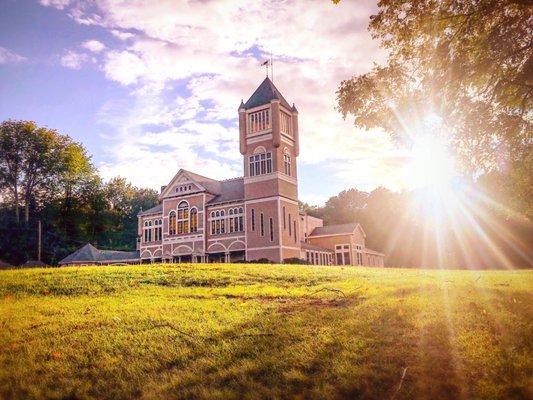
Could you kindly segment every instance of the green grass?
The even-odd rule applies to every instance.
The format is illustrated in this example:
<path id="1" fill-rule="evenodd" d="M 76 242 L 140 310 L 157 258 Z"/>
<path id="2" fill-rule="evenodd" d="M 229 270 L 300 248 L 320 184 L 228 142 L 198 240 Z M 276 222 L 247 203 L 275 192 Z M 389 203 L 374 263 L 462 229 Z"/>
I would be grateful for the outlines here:
<path id="1" fill-rule="evenodd" d="M 532 399 L 533 271 L 458 271 L 254 265 L 194 265 L 91 267 L 0 271 L 0 398 L 117 399 L 144 398 L 264 399 L 285 398 L 314 399 Z"/>

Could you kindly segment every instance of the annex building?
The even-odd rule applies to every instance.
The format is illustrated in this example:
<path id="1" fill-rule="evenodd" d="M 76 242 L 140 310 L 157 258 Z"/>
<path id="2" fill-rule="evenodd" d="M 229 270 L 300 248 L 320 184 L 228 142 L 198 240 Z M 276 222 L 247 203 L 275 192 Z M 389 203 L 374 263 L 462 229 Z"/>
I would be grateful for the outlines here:
<path id="1" fill-rule="evenodd" d="M 161 189 L 158 206 L 138 213 L 138 238 L 137 249 L 141 262 L 234 262 L 242 260 L 248 261 L 265 259 L 278 263 L 293 259 L 303 259 L 312 264 L 329 265 L 361 265 L 384 266 L 384 255 L 365 247 L 365 232 L 358 223 L 339 225 L 323 226 L 323 221 L 300 212 L 298 205 L 298 172 L 297 161 L 299 150 L 298 112 L 294 104 L 290 105 L 274 85 L 268 76 L 246 102 L 242 102 L 238 108 L 240 152 L 243 158 L 244 177 L 225 180 L 217 180 L 181 169 L 166 186 Z"/>

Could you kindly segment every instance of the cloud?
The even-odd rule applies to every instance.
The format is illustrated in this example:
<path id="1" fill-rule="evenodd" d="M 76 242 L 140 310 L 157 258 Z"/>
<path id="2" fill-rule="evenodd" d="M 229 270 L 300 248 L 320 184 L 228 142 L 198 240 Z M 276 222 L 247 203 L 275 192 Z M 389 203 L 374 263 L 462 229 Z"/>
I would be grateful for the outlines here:
<path id="1" fill-rule="evenodd" d="M 109 32 L 111 32 L 111 34 L 121 40 L 126 40 L 134 37 L 135 36 L 133 33 L 121 31 L 119 30 L 113 29 Z"/>
<path id="2" fill-rule="evenodd" d="M 133 105 L 114 108 L 106 130 L 109 143 L 109 161 L 103 170 L 109 175 L 116 166 L 116 173 L 130 172 L 126 176 L 136 182 L 140 173 L 149 182 L 148 174 L 156 174 L 150 163 L 174 172 L 177 161 L 205 172 L 209 168 L 222 168 L 232 173 L 243 167 L 238 162 L 236 111 L 241 99 L 246 100 L 264 77 L 264 69 L 259 67 L 260 62 L 272 52 L 274 60 L 274 82 L 287 99 L 296 103 L 300 113 L 301 163 L 311 165 L 320 165 L 331 169 L 333 176 L 353 183 L 355 174 L 367 186 L 395 185 L 396 160 L 402 156 L 383 132 L 364 132 L 353 127 L 350 121 L 344 121 L 336 109 L 336 91 L 341 81 L 371 68 L 373 63 L 384 61 L 385 54 L 367 32 L 369 17 L 376 8 L 375 1 L 342 2 L 336 6 L 328 1 L 310 3 L 304 0 L 279 2 L 273 1 L 222 0 L 214 2 L 178 2 L 171 0 L 152 1 L 97 0 L 90 6 L 73 5 L 67 12 L 80 24 L 99 25 L 123 41 L 117 48 L 104 49 L 101 68 L 107 79 L 129 88 Z M 174 148 L 173 143 L 182 143 L 187 155 Z M 157 130 L 147 128 L 146 119 L 159 126 Z M 131 151 L 127 157 L 121 149 L 125 146 Z M 168 96 L 177 92 L 181 95 L 178 100 Z M 142 151 L 131 148 L 132 143 L 141 147 Z M 130 135 L 123 133 L 124 126 L 128 126 Z M 143 110 L 153 110 L 150 116 Z M 221 174 L 218 169 L 210 173 Z"/>
<path id="3" fill-rule="evenodd" d="M 89 40 L 84 42 L 83 42 L 81 46 L 82 47 L 92 52 L 97 53 L 98 53 L 105 49 L 106 47 L 103 43 L 97 40 Z"/>
<path id="4" fill-rule="evenodd" d="M 67 68 L 73 69 L 77 70 L 81 68 L 83 64 L 89 60 L 88 54 L 86 54 L 68 50 L 62 57 L 61 55 L 60 61 L 61 65 Z"/>
<path id="5" fill-rule="evenodd" d="M 39 0 L 39 3 L 44 6 L 51 6 L 61 10 L 63 9 L 71 3 L 71 0 Z"/>
<path id="6" fill-rule="evenodd" d="M 3 47 L 0 47 L 0 64 L 13 64 L 22 62 L 28 60 L 24 57 Z"/>

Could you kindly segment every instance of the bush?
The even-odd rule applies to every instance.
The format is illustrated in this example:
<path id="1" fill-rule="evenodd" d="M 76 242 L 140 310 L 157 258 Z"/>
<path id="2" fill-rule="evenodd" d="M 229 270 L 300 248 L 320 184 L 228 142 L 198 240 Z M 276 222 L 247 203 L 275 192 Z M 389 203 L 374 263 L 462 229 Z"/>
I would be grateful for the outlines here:
<path id="1" fill-rule="evenodd" d="M 299 257 L 293 257 L 291 258 L 287 258 L 283 260 L 283 263 L 286 264 L 296 264 L 307 265 L 308 263 L 306 260 L 298 258 Z"/>

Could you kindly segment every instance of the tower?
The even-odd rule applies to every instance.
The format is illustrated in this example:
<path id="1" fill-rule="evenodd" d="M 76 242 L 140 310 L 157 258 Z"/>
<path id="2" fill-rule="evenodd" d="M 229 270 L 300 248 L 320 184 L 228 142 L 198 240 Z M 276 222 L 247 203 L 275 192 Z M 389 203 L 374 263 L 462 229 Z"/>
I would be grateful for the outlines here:
<path id="1" fill-rule="evenodd" d="M 240 151 L 243 156 L 244 168 L 244 189 L 246 216 L 247 260 L 264 258 L 281 263 L 285 258 L 300 257 L 299 219 L 298 214 L 297 160 L 299 153 L 298 112 L 294 105 L 290 105 L 267 76 L 246 103 L 242 102 L 239 108 Z"/>

